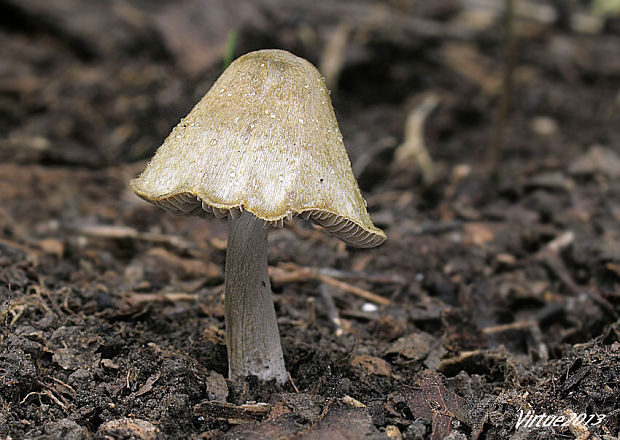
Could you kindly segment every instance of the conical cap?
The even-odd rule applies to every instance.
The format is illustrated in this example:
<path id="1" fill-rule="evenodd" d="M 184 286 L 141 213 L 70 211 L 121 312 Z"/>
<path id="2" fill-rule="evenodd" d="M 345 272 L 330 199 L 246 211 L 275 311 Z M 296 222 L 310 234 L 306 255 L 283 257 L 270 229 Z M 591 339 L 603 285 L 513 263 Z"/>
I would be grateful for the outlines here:
<path id="1" fill-rule="evenodd" d="M 374 247 L 385 240 L 385 234 L 373 225 L 353 173 L 325 84 L 317 69 L 307 61 L 282 50 L 262 50 L 245 54 L 231 64 L 202 99 L 172 131 L 141 175 L 130 182 L 132 189 L 145 200 L 179 213 L 203 215 L 207 211 L 218 216 L 237 215 L 244 209 L 272 225 L 280 226 L 294 215 L 310 218 L 346 242 L 359 247 Z"/>

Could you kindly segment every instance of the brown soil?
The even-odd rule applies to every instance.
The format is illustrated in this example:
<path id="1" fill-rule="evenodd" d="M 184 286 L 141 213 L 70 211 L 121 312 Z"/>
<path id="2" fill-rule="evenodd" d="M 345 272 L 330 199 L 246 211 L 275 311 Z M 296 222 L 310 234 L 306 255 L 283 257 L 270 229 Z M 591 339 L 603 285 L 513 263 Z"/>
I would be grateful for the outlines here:
<path id="1" fill-rule="evenodd" d="M 589 1 L 525 3 L 514 22 L 515 50 L 507 49 L 504 20 L 464 1 L 413 2 L 241 0 L 158 2 L 131 0 L 108 3 L 73 0 L 0 0 L 0 371 L 0 438 L 333 439 L 382 438 L 585 439 L 576 427 L 517 427 L 520 411 L 560 416 L 572 413 L 604 416 L 601 423 L 589 426 L 590 438 L 613 439 L 620 427 L 620 18 L 594 16 Z M 290 382 L 282 387 L 254 381 L 234 385 L 227 381 L 222 288 L 227 226 L 225 220 L 176 217 L 140 201 L 127 187 L 173 126 L 209 88 L 221 71 L 230 29 L 236 30 L 235 56 L 264 46 L 288 49 L 318 65 L 327 45 L 347 34 L 346 51 L 330 57 L 343 65 L 332 83 L 332 97 L 351 160 L 375 223 L 386 231 L 389 240 L 377 249 L 356 250 L 300 221 L 270 233 L 270 261 L 276 308 Z M 434 163 L 434 171 L 396 158 L 408 115 L 434 100 L 437 106 L 425 117 L 424 132 L 413 130 L 407 141 L 423 140 Z M 512 87 L 508 94 L 502 84 L 513 52 Z M 379 295 L 387 304 L 375 304 L 355 294 L 362 290 Z M 493 146 L 502 146 L 498 161 L 492 159 Z"/>

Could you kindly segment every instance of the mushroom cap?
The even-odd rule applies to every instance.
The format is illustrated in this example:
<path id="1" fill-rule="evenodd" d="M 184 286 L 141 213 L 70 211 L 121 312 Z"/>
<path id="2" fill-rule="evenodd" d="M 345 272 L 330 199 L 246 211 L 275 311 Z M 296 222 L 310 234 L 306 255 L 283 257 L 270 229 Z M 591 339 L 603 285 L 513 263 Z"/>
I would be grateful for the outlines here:
<path id="1" fill-rule="evenodd" d="M 227 68 L 207 93 L 170 133 L 140 176 L 131 181 L 131 187 L 138 196 L 154 204 L 181 214 L 204 215 L 206 211 L 220 217 L 227 215 L 238 216 L 243 209 L 274 226 L 282 227 L 284 220 L 296 215 L 311 219 L 349 244 L 359 247 L 373 247 L 385 241 L 385 233 L 373 225 L 351 168 L 324 80 L 316 68 L 306 60 L 282 50 L 261 50 L 241 56 Z"/>

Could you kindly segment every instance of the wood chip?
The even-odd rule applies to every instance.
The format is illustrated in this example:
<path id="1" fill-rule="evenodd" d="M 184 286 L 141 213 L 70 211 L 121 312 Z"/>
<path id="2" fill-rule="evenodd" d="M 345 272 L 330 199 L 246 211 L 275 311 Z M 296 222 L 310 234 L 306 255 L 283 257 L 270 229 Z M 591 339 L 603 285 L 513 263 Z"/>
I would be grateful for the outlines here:
<path id="1" fill-rule="evenodd" d="M 367 406 L 358 400 L 348 395 L 346 395 L 341 398 L 342 402 L 351 407 L 358 408 L 364 408 Z"/>
<path id="2" fill-rule="evenodd" d="M 123 438 L 141 440 L 154 440 L 160 431 L 155 425 L 148 421 L 134 418 L 123 418 L 121 419 L 113 420 L 103 423 L 97 431 L 98 436 L 105 438 Z"/>

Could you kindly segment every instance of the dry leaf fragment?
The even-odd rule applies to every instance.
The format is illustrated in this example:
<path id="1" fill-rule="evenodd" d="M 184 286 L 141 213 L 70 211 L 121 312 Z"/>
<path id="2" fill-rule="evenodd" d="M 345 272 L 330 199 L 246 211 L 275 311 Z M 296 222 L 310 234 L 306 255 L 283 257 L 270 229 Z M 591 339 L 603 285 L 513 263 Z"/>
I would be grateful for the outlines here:
<path id="1" fill-rule="evenodd" d="M 430 372 L 423 381 L 419 390 L 408 386 L 403 386 L 400 390 L 413 416 L 427 419 L 432 422 L 432 428 L 431 439 L 436 440 L 442 439 L 450 433 L 453 419 L 456 419 L 472 427 L 470 412 L 466 400 L 445 387 L 438 378 Z"/>
<path id="2" fill-rule="evenodd" d="M 432 348 L 435 343 L 435 339 L 430 334 L 423 332 L 416 332 L 402 337 L 396 340 L 387 351 L 386 354 L 393 355 L 398 355 L 408 359 L 419 361 L 427 357 Z"/>
<path id="3" fill-rule="evenodd" d="M 151 391 L 154 385 L 160 377 L 160 373 L 159 372 L 155 374 L 150 376 L 145 383 L 136 393 L 136 397 L 143 395 Z"/>
<path id="4" fill-rule="evenodd" d="M 362 354 L 356 356 L 352 359 L 351 364 L 353 367 L 362 368 L 369 374 L 391 377 L 391 367 L 389 363 L 382 359 L 371 355 Z"/>

